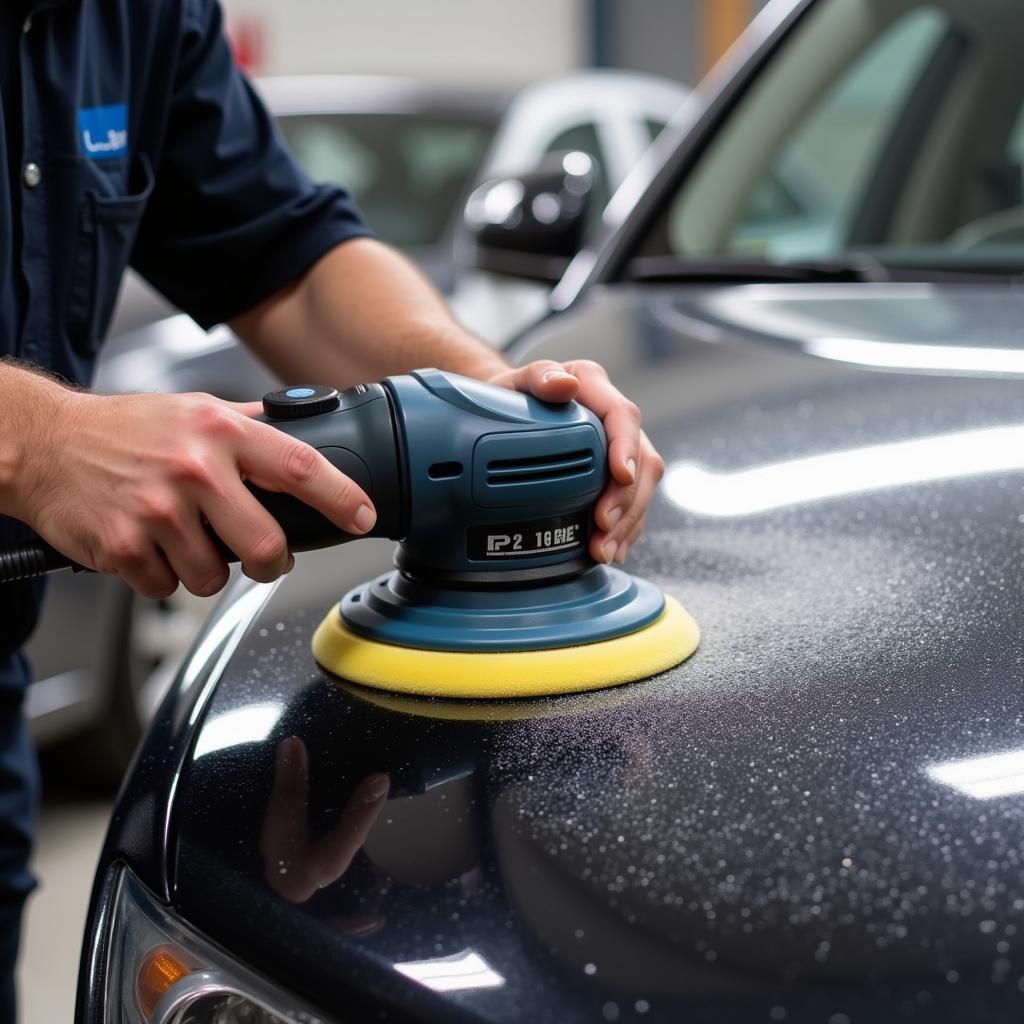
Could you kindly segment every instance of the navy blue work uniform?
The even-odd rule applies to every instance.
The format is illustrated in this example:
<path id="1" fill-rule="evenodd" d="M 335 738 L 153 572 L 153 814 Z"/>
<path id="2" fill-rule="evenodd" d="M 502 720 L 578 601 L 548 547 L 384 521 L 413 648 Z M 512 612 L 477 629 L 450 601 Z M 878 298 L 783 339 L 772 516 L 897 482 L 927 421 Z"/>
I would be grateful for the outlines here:
<path id="1" fill-rule="evenodd" d="M 222 33 L 222 15 L 215 0 L 3 0 L 0 11 L 0 357 L 17 357 L 85 385 L 109 322 L 122 273 L 129 264 L 205 327 L 246 311 L 301 274 L 337 243 L 369 233 L 347 195 L 337 188 L 313 184 L 285 153 L 268 115 L 235 65 Z M 20 709 L 29 669 L 19 649 L 35 623 L 40 587 L 0 587 L 0 1021 L 14 1020 L 12 972 L 22 903 L 33 883 L 28 868 L 34 800 L 33 759 Z M 0 516 L 0 546 L 25 538 L 25 527 Z"/>

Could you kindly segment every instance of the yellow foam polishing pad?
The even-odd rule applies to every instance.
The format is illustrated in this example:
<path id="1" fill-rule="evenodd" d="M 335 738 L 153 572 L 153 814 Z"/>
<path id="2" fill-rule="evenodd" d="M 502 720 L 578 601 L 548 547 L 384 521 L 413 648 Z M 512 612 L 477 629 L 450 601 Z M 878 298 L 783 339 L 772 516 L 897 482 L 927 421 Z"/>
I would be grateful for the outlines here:
<path id="1" fill-rule="evenodd" d="M 564 648 L 510 652 L 454 652 L 402 647 L 364 638 L 348 630 L 335 606 L 314 633 L 312 644 L 313 656 L 324 669 L 345 680 L 388 691 L 447 698 L 479 699 L 548 696 L 592 690 L 648 678 L 683 662 L 698 646 L 700 635 L 698 624 L 676 600 L 666 594 L 664 611 L 653 623 L 633 633 L 613 639 Z"/>

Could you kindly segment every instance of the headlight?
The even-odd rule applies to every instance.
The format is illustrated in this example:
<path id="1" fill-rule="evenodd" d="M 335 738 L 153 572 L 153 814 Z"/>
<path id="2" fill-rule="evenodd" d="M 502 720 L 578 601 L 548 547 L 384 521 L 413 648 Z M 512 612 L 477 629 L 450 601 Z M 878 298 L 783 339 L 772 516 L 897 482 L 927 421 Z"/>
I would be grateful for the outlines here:
<path id="1" fill-rule="evenodd" d="M 328 1024 L 324 1019 L 225 954 L 159 905 L 131 872 L 122 868 L 115 883 L 116 890 L 108 949 L 105 1024 Z"/>

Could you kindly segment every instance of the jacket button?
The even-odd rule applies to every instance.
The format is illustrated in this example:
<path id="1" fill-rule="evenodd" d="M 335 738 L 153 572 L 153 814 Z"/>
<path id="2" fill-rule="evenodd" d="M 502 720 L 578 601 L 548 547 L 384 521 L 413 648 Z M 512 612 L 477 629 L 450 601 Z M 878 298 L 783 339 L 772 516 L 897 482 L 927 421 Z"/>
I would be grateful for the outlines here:
<path id="1" fill-rule="evenodd" d="M 23 179 L 26 186 L 30 188 L 34 188 L 41 182 L 42 176 L 42 171 L 38 164 L 30 162 L 24 166 L 23 175 Z"/>

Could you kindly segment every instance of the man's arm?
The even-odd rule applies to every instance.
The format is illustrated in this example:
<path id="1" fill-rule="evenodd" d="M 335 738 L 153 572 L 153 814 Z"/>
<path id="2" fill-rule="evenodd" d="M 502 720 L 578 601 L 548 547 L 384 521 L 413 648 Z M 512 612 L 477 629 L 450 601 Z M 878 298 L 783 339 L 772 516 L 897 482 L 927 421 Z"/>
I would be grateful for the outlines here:
<path id="1" fill-rule="evenodd" d="M 484 379 L 508 369 L 508 363 L 487 344 L 469 334 L 453 320 L 442 298 L 408 260 L 391 248 L 372 239 L 358 238 L 334 247 L 293 283 L 229 323 L 250 349 L 285 382 L 314 381 L 342 388 L 417 368 L 435 366 Z"/>
<path id="2" fill-rule="evenodd" d="M 229 323 L 255 353 L 285 381 L 328 383 L 340 388 L 431 365 L 524 391 L 550 402 L 577 399 L 601 417 L 608 437 L 611 481 L 595 510 L 596 526 L 590 553 L 599 561 L 623 560 L 642 531 L 647 507 L 664 470 L 663 462 L 641 429 L 639 409 L 612 385 L 601 367 L 586 359 L 563 364 L 542 360 L 514 369 L 494 350 L 458 325 L 435 290 L 407 260 L 389 247 L 370 239 L 353 239 L 330 250 L 301 278 Z"/>

